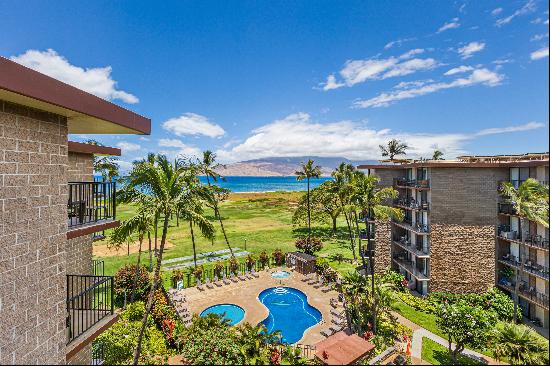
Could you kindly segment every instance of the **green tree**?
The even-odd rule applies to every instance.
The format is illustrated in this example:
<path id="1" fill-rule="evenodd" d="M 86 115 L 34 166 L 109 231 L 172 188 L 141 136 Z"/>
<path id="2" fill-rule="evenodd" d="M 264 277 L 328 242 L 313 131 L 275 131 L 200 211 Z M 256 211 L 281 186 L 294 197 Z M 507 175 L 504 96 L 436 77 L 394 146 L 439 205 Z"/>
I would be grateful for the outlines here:
<path id="1" fill-rule="evenodd" d="M 447 335 L 448 345 L 448 350 L 454 364 L 457 364 L 458 357 L 467 346 L 474 349 L 481 349 L 487 346 L 492 329 L 496 323 L 496 318 L 493 313 L 460 301 L 453 304 L 442 305 L 438 311 L 438 317 L 436 322 L 443 333 Z M 452 343 L 456 345 L 452 350 Z"/>
<path id="2" fill-rule="evenodd" d="M 432 160 L 443 160 L 443 152 L 439 150 L 435 150 L 433 153 Z"/>
<path id="3" fill-rule="evenodd" d="M 310 217 L 312 222 L 327 223 L 331 223 L 333 234 L 336 234 L 337 226 L 337 218 L 341 215 L 342 209 L 339 202 L 337 194 L 331 188 L 331 181 L 326 181 L 319 186 L 311 190 L 310 195 L 310 200 L 311 212 Z M 299 201 L 298 206 L 293 215 L 293 222 L 295 225 L 307 222 L 308 215 L 307 196 L 303 196 Z"/>
<path id="4" fill-rule="evenodd" d="M 270 364 L 270 346 L 280 345 L 281 340 L 281 336 L 279 331 L 269 333 L 266 327 L 261 323 L 254 326 L 246 323 L 238 329 L 241 345 L 241 353 L 245 360 L 245 364 L 250 365 L 266 365 Z"/>
<path id="5" fill-rule="evenodd" d="M 527 256 L 525 246 L 525 242 L 528 235 L 529 226 L 527 220 L 533 221 L 542 225 L 547 228 L 549 227 L 549 186 L 542 184 L 535 179 L 529 178 L 517 188 L 510 182 L 504 182 L 501 186 L 501 193 L 505 202 L 511 204 L 520 218 L 521 242 L 519 249 L 520 264 L 520 268 L 515 270 L 514 319 L 516 322 L 518 302 L 519 302 L 518 295 L 521 275 L 524 271 L 524 263 Z"/>
<path id="6" fill-rule="evenodd" d="M 307 196 L 308 218 L 308 240 L 311 236 L 311 217 L 310 194 L 310 179 L 315 178 L 319 178 L 321 174 L 321 168 L 318 166 L 314 166 L 314 161 L 310 159 L 305 163 L 301 163 L 301 170 L 295 172 L 298 181 L 307 180 Z"/>
<path id="7" fill-rule="evenodd" d="M 119 165 L 117 162 L 118 159 L 116 157 L 108 156 L 99 156 L 93 155 L 93 165 L 94 171 L 100 173 L 104 180 L 112 181 L 114 177 L 119 175 Z M 88 144 L 99 146 L 105 146 L 98 141 L 90 139 L 85 142 Z"/>
<path id="8" fill-rule="evenodd" d="M 386 146 L 382 145 L 378 145 L 381 151 L 381 155 L 384 157 L 388 156 L 390 160 L 394 160 L 394 157 L 400 155 L 406 155 L 406 150 L 408 149 L 408 145 L 396 139 L 393 139 L 388 142 Z"/>
<path id="9" fill-rule="evenodd" d="M 523 325 L 519 325 L 508 323 L 503 323 L 496 328 L 492 342 L 495 356 L 498 361 L 505 359 L 509 360 L 514 364 L 520 365 L 539 364 L 548 364 L 548 343 L 543 341 L 533 330 Z"/>
<path id="10" fill-rule="evenodd" d="M 327 189 L 338 197 L 341 210 L 344 215 L 348 232 L 350 244 L 350 250 L 352 251 L 354 263 L 357 259 L 355 249 L 355 238 L 353 234 L 353 228 L 352 230 L 353 223 L 351 211 L 352 206 L 351 203 L 351 194 L 353 193 L 353 189 L 351 185 L 351 181 L 355 168 L 353 165 L 342 162 L 331 174 L 333 180 L 327 182 Z"/>

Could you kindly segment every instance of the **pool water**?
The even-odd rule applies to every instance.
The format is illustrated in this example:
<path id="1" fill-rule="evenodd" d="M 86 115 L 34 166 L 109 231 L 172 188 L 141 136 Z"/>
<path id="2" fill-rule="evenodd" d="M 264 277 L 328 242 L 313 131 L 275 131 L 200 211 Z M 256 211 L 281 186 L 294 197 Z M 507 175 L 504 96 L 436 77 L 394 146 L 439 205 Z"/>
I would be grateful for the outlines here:
<path id="1" fill-rule="evenodd" d="M 283 343 L 292 344 L 298 342 L 303 336 L 305 330 L 320 322 L 322 318 L 320 311 L 308 304 L 306 295 L 299 290 L 287 287 L 277 287 L 267 289 L 261 292 L 257 299 L 269 309 L 269 316 L 260 323 L 264 324 L 269 332 L 280 331 Z"/>
<path id="2" fill-rule="evenodd" d="M 222 318 L 230 320 L 230 325 L 234 325 L 240 322 L 244 317 L 245 313 L 244 309 L 239 306 L 232 304 L 218 304 L 208 308 L 201 312 L 200 316 L 204 317 L 209 314 L 216 314 L 222 316 Z"/>
<path id="3" fill-rule="evenodd" d="M 272 275 L 273 278 L 282 279 L 288 278 L 290 277 L 290 273 L 286 271 L 275 271 L 277 272 L 273 272 Z"/>

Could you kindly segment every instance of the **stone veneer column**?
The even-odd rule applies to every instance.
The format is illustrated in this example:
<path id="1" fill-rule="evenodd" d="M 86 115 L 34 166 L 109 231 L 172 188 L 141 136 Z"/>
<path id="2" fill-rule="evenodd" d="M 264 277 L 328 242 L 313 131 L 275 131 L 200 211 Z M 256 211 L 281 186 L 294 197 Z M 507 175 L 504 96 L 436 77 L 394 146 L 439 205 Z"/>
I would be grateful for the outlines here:
<path id="1" fill-rule="evenodd" d="M 66 291 L 65 258 L 67 223 L 67 122 L 65 117 L 28 108 L 6 102 L 0 101 L 0 203 L 1 207 L 0 244 L 0 364 L 64 364 L 66 339 L 65 308 Z"/>
<path id="2" fill-rule="evenodd" d="M 387 269 L 391 267 L 391 223 L 388 221 L 376 220 L 375 223 L 375 273 L 381 274 Z"/>

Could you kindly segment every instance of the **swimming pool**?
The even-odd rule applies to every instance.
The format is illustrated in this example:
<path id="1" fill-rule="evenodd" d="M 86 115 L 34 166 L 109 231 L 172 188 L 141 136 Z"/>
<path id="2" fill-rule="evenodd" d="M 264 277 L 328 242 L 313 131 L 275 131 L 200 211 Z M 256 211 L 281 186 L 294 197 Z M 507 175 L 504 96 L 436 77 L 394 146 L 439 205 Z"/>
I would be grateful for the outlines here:
<path id="1" fill-rule="evenodd" d="M 273 272 L 272 275 L 273 278 L 281 279 L 285 279 L 290 277 L 290 272 L 286 271 L 275 271 L 277 272 Z"/>
<path id="2" fill-rule="evenodd" d="M 244 309 L 237 305 L 231 304 L 218 304 L 209 307 L 201 312 L 200 316 L 204 317 L 209 314 L 216 314 L 221 316 L 225 319 L 230 319 L 230 325 L 234 325 L 240 322 L 244 317 L 245 313 Z"/>
<path id="3" fill-rule="evenodd" d="M 260 323 L 264 324 L 269 332 L 280 331 L 282 336 L 282 342 L 289 344 L 298 342 L 303 336 L 305 330 L 320 322 L 322 318 L 320 311 L 308 304 L 306 294 L 294 288 L 284 287 L 277 287 L 267 289 L 261 292 L 258 297 L 259 301 L 267 307 L 269 311 L 269 316 Z"/>

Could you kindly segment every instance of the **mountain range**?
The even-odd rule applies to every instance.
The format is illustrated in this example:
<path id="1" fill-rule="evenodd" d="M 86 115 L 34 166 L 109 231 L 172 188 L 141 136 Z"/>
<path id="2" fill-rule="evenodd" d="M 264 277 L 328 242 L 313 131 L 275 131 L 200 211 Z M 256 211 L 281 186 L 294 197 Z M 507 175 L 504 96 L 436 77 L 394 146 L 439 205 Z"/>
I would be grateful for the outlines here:
<path id="1" fill-rule="evenodd" d="M 350 160 L 345 158 L 335 157 L 300 156 L 302 157 L 273 157 L 243 161 L 235 163 L 228 164 L 216 170 L 218 173 L 224 176 L 292 176 L 298 170 L 300 170 L 302 162 L 306 162 L 310 159 L 314 160 L 315 164 L 321 167 L 322 176 L 329 176 L 333 170 L 343 162 L 351 164 L 355 166 L 362 164 L 367 164 L 376 163 L 376 160 Z"/>

